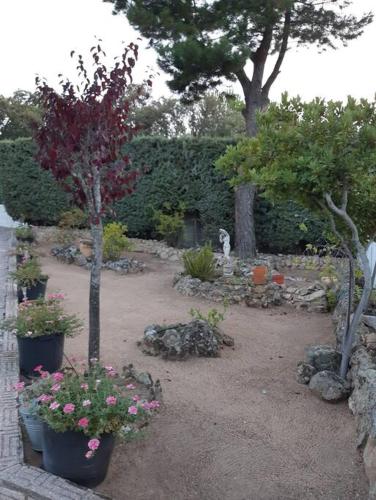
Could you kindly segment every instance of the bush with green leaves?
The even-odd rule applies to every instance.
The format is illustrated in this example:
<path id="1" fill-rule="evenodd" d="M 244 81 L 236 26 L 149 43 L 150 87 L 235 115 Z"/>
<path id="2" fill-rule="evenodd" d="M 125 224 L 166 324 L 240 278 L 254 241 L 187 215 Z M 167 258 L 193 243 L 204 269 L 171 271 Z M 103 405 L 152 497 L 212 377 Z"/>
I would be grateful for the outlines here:
<path id="1" fill-rule="evenodd" d="M 59 223 L 59 227 L 63 229 L 81 229 L 87 227 L 88 222 L 88 218 L 84 211 L 77 207 L 68 210 L 61 213 Z"/>
<path id="2" fill-rule="evenodd" d="M 219 324 L 223 321 L 224 321 L 225 317 L 224 315 L 225 311 L 223 311 L 223 313 L 219 311 L 215 308 L 209 309 L 208 313 L 206 315 L 202 313 L 200 309 L 196 308 L 191 308 L 190 310 L 190 314 L 193 318 L 205 321 L 213 328 L 217 328 Z"/>
<path id="3" fill-rule="evenodd" d="M 127 230 L 127 226 L 117 222 L 113 222 L 105 225 L 103 235 L 103 257 L 105 261 L 115 261 L 119 259 L 123 251 L 132 249 L 132 244 L 124 234 Z"/>
<path id="4" fill-rule="evenodd" d="M 69 208 L 69 197 L 58 185 L 50 173 L 41 168 L 35 159 L 36 148 L 32 139 L 18 139 L 14 141 L 0 141 L 0 180 L 3 202 L 10 216 L 18 220 L 22 220 L 34 224 L 52 225 L 57 223 L 61 213 Z"/>
<path id="5" fill-rule="evenodd" d="M 188 250 L 183 253 L 183 257 L 184 270 L 185 274 L 190 276 L 193 278 L 197 278 L 203 281 L 209 281 L 214 279 L 216 275 L 215 260 L 214 254 L 212 248 L 209 244 L 207 244 L 201 248 L 197 250 L 192 249 Z"/>
<path id="6" fill-rule="evenodd" d="M 163 237 L 167 244 L 174 247 L 177 243 L 180 231 L 184 228 L 184 211 L 185 207 L 184 203 L 180 202 L 177 210 L 173 210 L 170 203 L 165 202 L 162 210 L 158 210 L 154 212 L 154 218 L 156 222 L 156 226 L 155 227 L 158 234 Z"/>

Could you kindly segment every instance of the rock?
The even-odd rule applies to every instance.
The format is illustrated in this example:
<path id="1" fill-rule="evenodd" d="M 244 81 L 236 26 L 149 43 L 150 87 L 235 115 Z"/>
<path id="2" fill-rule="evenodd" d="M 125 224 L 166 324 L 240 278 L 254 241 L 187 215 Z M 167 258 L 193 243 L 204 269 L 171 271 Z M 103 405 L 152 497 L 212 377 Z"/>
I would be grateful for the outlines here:
<path id="1" fill-rule="evenodd" d="M 376 439 L 372 437 L 369 437 L 363 454 L 363 458 L 365 469 L 366 474 L 368 479 L 370 488 L 368 500 L 376 500 Z"/>
<path id="2" fill-rule="evenodd" d="M 326 296 L 326 294 L 325 290 L 318 290 L 310 294 L 304 296 L 304 300 L 308 302 L 310 302 L 318 300 Z"/>
<path id="3" fill-rule="evenodd" d="M 298 363 L 297 368 L 297 379 L 298 383 L 304 384 L 308 384 L 310 381 L 313 375 L 317 372 L 316 368 L 309 364 L 305 362 L 302 361 Z"/>
<path id="4" fill-rule="evenodd" d="M 368 327 L 375 331 L 376 331 L 376 316 L 367 315 L 363 315 L 362 318 L 363 323 Z"/>
<path id="5" fill-rule="evenodd" d="M 150 325 L 145 328 L 143 339 L 140 346 L 145 354 L 160 355 L 166 359 L 176 359 L 180 360 L 184 359 L 189 355 L 193 355 L 211 357 L 219 355 L 219 350 L 220 344 L 229 345 L 233 345 L 233 339 L 226 335 L 222 334 L 218 337 L 219 330 L 212 327 L 204 320 L 196 319 L 187 324 L 176 324 L 164 326 L 154 325 Z"/>
<path id="6" fill-rule="evenodd" d="M 339 370 L 341 359 L 341 354 L 332 347 L 327 345 L 314 345 L 316 346 L 311 346 L 305 349 L 305 361 L 309 364 L 313 366 L 317 372 L 326 370 L 334 372 L 338 372 Z"/>
<path id="7" fill-rule="evenodd" d="M 349 394 L 350 390 L 349 384 L 337 374 L 327 370 L 316 373 L 310 380 L 309 385 L 310 390 L 319 398 L 330 402 L 338 402 L 347 398 Z"/>

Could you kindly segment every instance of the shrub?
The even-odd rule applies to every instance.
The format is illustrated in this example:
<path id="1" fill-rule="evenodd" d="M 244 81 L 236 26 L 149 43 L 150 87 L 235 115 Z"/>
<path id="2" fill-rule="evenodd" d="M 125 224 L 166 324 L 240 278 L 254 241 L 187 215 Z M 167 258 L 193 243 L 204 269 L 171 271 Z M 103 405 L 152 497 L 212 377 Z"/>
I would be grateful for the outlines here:
<path id="1" fill-rule="evenodd" d="M 179 203 L 179 209 L 173 212 L 170 203 L 164 203 L 163 210 L 159 210 L 154 212 L 154 218 L 156 222 L 156 229 L 159 235 L 161 235 L 168 245 L 173 246 L 177 244 L 179 233 L 184 227 L 184 212 L 185 206 L 183 203 Z"/>
<path id="2" fill-rule="evenodd" d="M 77 207 L 70 210 L 62 212 L 59 222 L 59 227 L 66 229 L 81 229 L 87 227 L 88 218 L 84 211 Z"/>
<path id="3" fill-rule="evenodd" d="M 108 260 L 113 261 L 118 260 L 124 250 L 131 250 L 132 246 L 128 239 L 124 234 L 127 230 L 126 226 L 120 223 L 113 222 L 108 224 L 104 227 L 103 242 L 103 257 L 106 262 Z"/>
<path id="4" fill-rule="evenodd" d="M 42 170 L 34 158 L 36 149 L 32 139 L 18 139 L 14 141 L 0 141 L 0 179 L 3 201 L 10 216 L 16 219 L 23 220 L 29 223 L 51 225 L 57 223 L 61 212 L 69 208 L 69 197 L 58 185 L 49 172 Z"/>
<path id="5" fill-rule="evenodd" d="M 216 273 L 215 268 L 215 260 L 214 255 L 212 249 L 210 245 L 206 244 L 205 246 L 198 250 L 187 250 L 183 255 L 183 259 L 185 274 L 189 275 L 193 278 L 197 278 L 203 281 L 209 281 L 214 279 Z"/>
<path id="6" fill-rule="evenodd" d="M 225 309 L 223 313 L 219 311 L 215 308 L 210 309 L 206 315 L 202 313 L 200 309 L 196 308 L 191 308 L 190 313 L 193 318 L 205 321 L 213 328 L 217 328 L 220 322 L 221 323 L 225 318 Z"/>

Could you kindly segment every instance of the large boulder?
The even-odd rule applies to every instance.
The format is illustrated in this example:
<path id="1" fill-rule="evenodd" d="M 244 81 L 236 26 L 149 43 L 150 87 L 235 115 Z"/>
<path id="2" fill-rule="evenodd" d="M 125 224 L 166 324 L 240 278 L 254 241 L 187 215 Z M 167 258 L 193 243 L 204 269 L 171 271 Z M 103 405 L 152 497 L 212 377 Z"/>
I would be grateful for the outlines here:
<path id="1" fill-rule="evenodd" d="M 233 339 L 226 335 L 220 332 L 217 328 L 213 328 L 207 321 L 196 319 L 187 324 L 176 324 L 164 326 L 156 325 L 150 325 L 145 328 L 143 340 L 139 344 L 143 352 L 150 355 L 160 355 L 166 359 L 184 359 L 189 355 L 212 357 L 219 355 L 221 344 L 228 345 L 233 345 Z"/>
<path id="2" fill-rule="evenodd" d="M 327 370 L 325 370 L 315 374 L 310 380 L 309 387 L 314 394 L 321 399 L 331 402 L 336 402 L 344 400 L 348 397 L 350 390 L 348 382 L 335 373 Z"/>
<path id="3" fill-rule="evenodd" d="M 332 347 L 327 345 L 314 345 L 306 348 L 305 353 L 305 361 L 309 364 L 315 368 L 316 372 L 324 371 L 325 370 L 334 372 L 338 372 L 339 370 L 341 359 L 341 354 Z"/>

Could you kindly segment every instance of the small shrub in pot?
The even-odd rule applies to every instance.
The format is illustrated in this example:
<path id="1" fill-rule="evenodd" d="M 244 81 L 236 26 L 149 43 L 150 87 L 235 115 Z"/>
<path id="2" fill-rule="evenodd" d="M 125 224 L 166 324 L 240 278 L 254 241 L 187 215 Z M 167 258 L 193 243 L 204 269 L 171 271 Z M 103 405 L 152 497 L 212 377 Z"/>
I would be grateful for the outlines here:
<path id="1" fill-rule="evenodd" d="M 41 267 L 37 259 L 25 259 L 17 269 L 17 270 L 11 273 L 11 277 L 16 280 L 18 288 L 18 298 L 19 302 L 25 299 L 34 300 L 43 296 L 44 298 L 48 276 L 43 274 Z"/>

